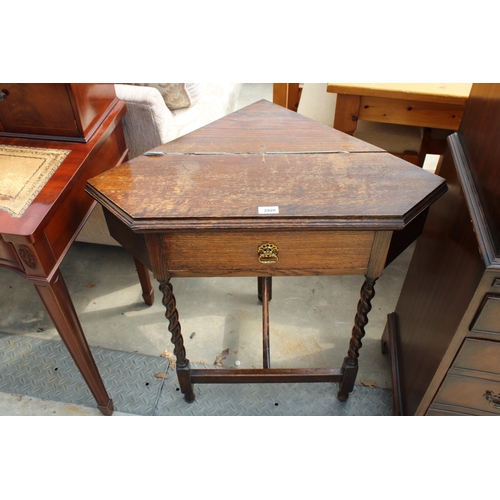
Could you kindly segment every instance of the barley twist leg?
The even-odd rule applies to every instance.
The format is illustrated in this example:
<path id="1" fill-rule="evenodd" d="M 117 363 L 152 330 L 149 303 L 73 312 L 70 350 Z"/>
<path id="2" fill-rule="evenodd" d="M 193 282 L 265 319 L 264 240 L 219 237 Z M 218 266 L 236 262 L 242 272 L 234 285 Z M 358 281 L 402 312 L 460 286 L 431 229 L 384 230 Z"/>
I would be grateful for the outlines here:
<path id="1" fill-rule="evenodd" d="M 171 340 L 174 346 L 174 354 L 177 358 L 176 363 L 176 370 L 181 390 L 187 402 L 193 402 L 195 398 L 191 380 L 191 373 L 189 361 L 186 356 L 183 338 L 181 332 L 181 326 L 179 321 L 175 298 L 172 285 L 169 279 L 164 281 L 159 281 L 160 285 L 160 290 L 162 294 L 162 304 L 166 309 L 165 316 L 168 321 L 168 329 L 171 334 Z"/>
<path id="2" fill-rule="evenodd" d="M 365 281 L 361 289 L 360 298 L 358 303 L 356 316 L 349 345 L 348 354 L 344 360 L 342 368 L 343 372 L 343 379 L 340 385 L 338 396 L 339 400 L 346 401 L 350 392 L 353 390 L 358 368 L 358 363 L 359 351 L 362 346 L 361 340 L 365 334 L 365 327 L 368 322 L 368 314 L 372 308 L 371 301 L 375 294 L 374 285 L 378 278 L 372 278 L 366 277 Z"/>

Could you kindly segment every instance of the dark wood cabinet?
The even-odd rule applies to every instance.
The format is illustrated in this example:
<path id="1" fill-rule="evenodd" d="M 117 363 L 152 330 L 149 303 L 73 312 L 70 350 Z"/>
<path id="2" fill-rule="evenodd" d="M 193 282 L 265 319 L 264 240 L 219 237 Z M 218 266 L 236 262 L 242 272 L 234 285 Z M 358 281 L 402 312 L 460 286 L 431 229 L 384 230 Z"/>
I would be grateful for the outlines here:
<path id="1" fill-rule="evenodd" d="M 35 83 L 19 84 L 0 83 L 0 136 L 7 137 L 20 137 L 62 140 L 77 142 L 88 142 L 103 120 L 109 113 L 117 100 L 113 84 L 75 84 L 57 83 L 39 84 Z"/>
<path id="2" fill-rule="evenodd" d="M 500 415 L 500 147 L 500 84 L 474 84 L 466 108 L 459 131 L 449 138 L 448 150 L 438 173 L 447 180 L 449 191 L 430 208 L 423 234 L 418 241 L 395 312 L 390 318 L 384 337 L 392 341 L 396 414 L 411 415 Z"/>

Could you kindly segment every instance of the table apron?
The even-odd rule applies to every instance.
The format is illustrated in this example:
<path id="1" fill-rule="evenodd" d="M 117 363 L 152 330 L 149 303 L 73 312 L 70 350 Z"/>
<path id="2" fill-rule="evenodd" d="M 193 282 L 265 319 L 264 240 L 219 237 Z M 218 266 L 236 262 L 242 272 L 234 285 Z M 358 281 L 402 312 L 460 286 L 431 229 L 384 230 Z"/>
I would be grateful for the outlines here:
<path id="1" fill-rule="evenodd" d="M 441 103 L 395 99 L 381 98 L 366 96 L 361 98 L 358 119 L 368 121 L 426 127 L 450 130 L 458 130 L 464 108 L 463 106 L 445 103 Z"/>

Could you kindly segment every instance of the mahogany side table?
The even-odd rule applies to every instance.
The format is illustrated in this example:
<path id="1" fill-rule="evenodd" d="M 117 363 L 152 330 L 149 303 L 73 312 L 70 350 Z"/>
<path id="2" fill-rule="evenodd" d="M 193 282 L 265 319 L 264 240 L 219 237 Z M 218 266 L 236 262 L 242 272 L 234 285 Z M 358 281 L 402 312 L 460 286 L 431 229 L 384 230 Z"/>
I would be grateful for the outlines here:
<path id="1" fill-rule="evenodd" d="M 194 401 L 193 383 L 276 382 L 339 382 L 339 400 L 346 400 L 353 389 L 358 367 L 358 358 L 376 281 L 386 265 L 393 235 L 411 225 L 447 188 L 444 180 L 364 142 L 267 101 L 262 100 L 89 180 L 86 189 L 104 208 L 111 234 L 138 259 L 151 269 L 159 282 L 177 360 L 177 376 L 186 401 Z M 272 369 L 269 360 L 269 303 L 272 276 L 337 275 L 364 274 L 365 278 L 346 357 L 341 368 L 289 369 Z M 171 279 L 175 277 L 212 277 L 217 276 L 258 276 L 258 290 L 263 310 L 263 369 L 191 369 L 185 350 Z"/>
<path id="2" fill-rule="evenodd" d="M 67 155 L 22 214 L 14 215 L 5 210 L 0 210 L 0 267 L 12 270 L 32 282 L 63 341 L 97 402 L 99 410 L 107 416 L 113 413 L 113 403 L 106 390 L 90 350 L 70 295 L 59 268 L 71 245 L 90 214 L 96 202 L 84 192 L 87 179 L 117 165 L 127 158 L 128 151 L 125 142 L 121 121 L 126 111 L 125 103 L 117 99 L 113 84 L 0 84 L 0 147 L 20 148 L 28 159 L 32 149 L 66 151 Z M 144 294 L 152 292 L 149 276 L 143 272 L 142 264 L 136 263 Z M 20 176 L 20 164 L 15 160 L 10 170 Z M 150 305 L 152 295 L 143 295 L 145 301 Z"/>

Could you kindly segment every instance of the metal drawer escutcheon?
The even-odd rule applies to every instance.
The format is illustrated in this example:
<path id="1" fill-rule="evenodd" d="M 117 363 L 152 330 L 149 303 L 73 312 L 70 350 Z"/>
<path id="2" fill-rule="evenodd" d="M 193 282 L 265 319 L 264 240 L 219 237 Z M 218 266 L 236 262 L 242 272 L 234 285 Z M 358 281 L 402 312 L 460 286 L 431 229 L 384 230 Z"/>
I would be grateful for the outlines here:
<path id="1" fill-rule="evenodd" d="M 260 263 L 265 264 L 273 264 L 278 262 L 278 247 L 271 243 L 262 243 L 258 248 L 258 259 Z"/>

